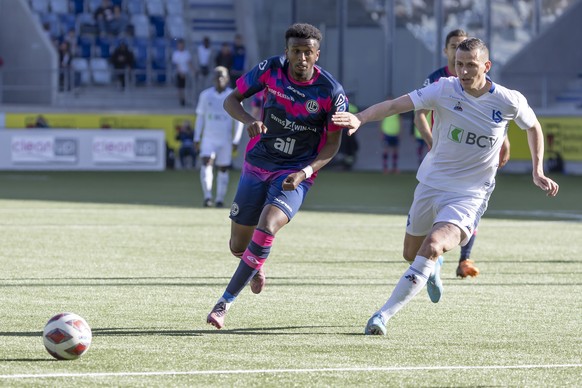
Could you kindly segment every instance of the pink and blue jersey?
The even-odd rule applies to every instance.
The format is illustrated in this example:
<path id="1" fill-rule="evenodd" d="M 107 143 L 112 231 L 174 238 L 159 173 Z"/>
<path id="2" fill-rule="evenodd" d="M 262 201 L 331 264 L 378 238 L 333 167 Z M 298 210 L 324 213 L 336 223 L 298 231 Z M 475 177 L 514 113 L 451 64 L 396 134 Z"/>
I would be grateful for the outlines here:
<path id="1" fill-rule="evenodd" d="M 348 102 L 343 88 L 327 71 L 315 66 L 313 78 L 307 82 L 298 82 L 289 77 L 289 62 L 283 57 L 273 57 L 260 63 L 237 81 L 237 88 L 246 99 L 257 93 L 264 93 L 262 120 L 268 129 L 267 133 L 261 134 L 260 139 L 255 146 L 248 150 L 245 160 L 252 165 L 268 171 L 300 170 L 314 160 L 326 141 L 328 131 L 338 131 L 343 129 L 332 123 L 331 118 L 334 113 L 348 111 Z"/>

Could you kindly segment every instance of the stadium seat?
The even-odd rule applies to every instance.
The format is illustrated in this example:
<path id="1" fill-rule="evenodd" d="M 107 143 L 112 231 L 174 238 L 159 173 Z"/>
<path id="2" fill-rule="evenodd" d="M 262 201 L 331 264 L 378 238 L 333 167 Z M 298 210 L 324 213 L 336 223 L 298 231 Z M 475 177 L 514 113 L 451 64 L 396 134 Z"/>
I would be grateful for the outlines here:
<path id="1" fill-rule="evenodd" d="M 154 72 L 153 77 L 153 81 L 157 83 L 165 83 L 167 78 L 166 75 L 168 64 L 169 57 L 168 54 L 168 44 L 166 40 L 162 38 L 158 38 L 153 40 L 151 50 L 151 55 L 152 69 Z"/>
<path id="2" fill-rule="evenodd" d="M 90 61 L 90 66 L 93 82 L 94 83 L 100 85 L 107 85 L 111 83 L 111 70 L 106 59 L 102 58 L 91 58 Z"/>
<path id="3" fill-rule="evenodd" d="M 75 86 L 86 85 L 90 83 L 90 79 L 89 64 L 87 58 L 73 58 L 71 62 L 71 66 L 75 73 Z"/>
<path id="4" fill-rule="evenodd" d="M 103 58 L 108 59 L 111 55 L 112 49 L 118 45 L 119 39 L 106 36 L 102 37 L 97 37 L 96 42 L 97 56 Z"/>
<path id="5" fill-rule="evenodd" d="M 154 36 L 154 37 L 161 38 L 165 36 L 165 21 L 164 17 L 160 16 L 150 16 L 150 21 L 153 28 Z"/>
<path id="6" fill-rule="evenodd" d="M 84 12 L 85 11 L 84 4 L 84 0 L 71 0 L 72 11 L 76 14 L 80 14 Z"/>
<path id="7" fill-rule="evenodd" d="M 43 13 L 48 13 L 49 11 L 49 0 L 31 0 L 30 5 L 32 10 L 36 12 Z"/>
<path id="8" fill-rule="evenodd" d="M 95 35 L 97 32 L 97 26 L 94 19 L 93 15 L 90 13 L 82 13 L 77 15 L 77 25 L 76 30 L 78 35 Z"/>
<path id="9" fill-rule="evenodd" d="M 166 18 L 166 28 L 168 32 L 170 38 L 176 39 L 185 37 L 185 26 L 183 18 L 181 15 L 168 15 Z"/>
<path id="10" fill-rule="evenodd" d="M 150 38 L 150 24 L 148 18 L 145 14 L 135 14 L 131 16 L 130 23 L 133 25 L 135 37 L 146 38 Z"/>
<path id="11" fill-rule="evenodd" d="M 148 53 L 148 46 L 149 40 L 146 38 L 136 38 L 131 42 L 130 46 L 134 53 L 135 59 L 135 80 L 136 84 L 142 84 L 146 82 L 149 56 Z"/>
<path id="12" fill-rule="evenodd" d="M 87 0 L 89 12 L 94 13 L 97 8 L 102 4 L 102 0 Z"/>
<path id="13" fill-rule="evenodd" d="M 165 16 L 165 10 L 163 2 L 160 0 L 146 0 L 146 5 L 147 13 L 151 16 Z"/>
<path id="14" fill-rule="evenodd" d="M 63 32 L 61 26 L 58 15 L 55 13 L 49 12 L 41 14 L 40 18 L 43 25 L 47 24 L 49 27 L 49 33 L 52 38 L 56 38 L 60 37 Z"/>
<path id="15" fill-rule="evenodd" d="M 84 35 L 78 37 L 77 43 L 78 51 L 80 57 L 85 58 L 91 58 L 93 55 L 93 49 L 94 41 L 93 37 Z"/>
<path id="16" fill-rule="evenodd" d="M 50 0 L 50 7 L 52 12 L 58 14 L 68 14 L 69 12 L 69 5 L 68 0 Z"/>
<path id="17" fill-rule="evenodd" d="M 143 14 L 146 12 L 145 5 L 143 1 L 144 0 L 127 0 L 127 5 L 126 3 L 127 11 L 130 15 L 139 14 Z"/>
<path id="18" fill-rule="evenodd" d="M 63 34 L 71 30 L 75 30 L 76 28 L 76 18 L 74 14 L 70 13 L 65 13 L 63 14 L 59 14 L 58 17 L 60 22 L 61 28 Z"/>
<path id="19" fill-rule="evenodd" d="M 166 13 L 169 15 L 180 15 L 180 17 L 183 13 L 183 4 L 182 0 L 166 0 Z"/>

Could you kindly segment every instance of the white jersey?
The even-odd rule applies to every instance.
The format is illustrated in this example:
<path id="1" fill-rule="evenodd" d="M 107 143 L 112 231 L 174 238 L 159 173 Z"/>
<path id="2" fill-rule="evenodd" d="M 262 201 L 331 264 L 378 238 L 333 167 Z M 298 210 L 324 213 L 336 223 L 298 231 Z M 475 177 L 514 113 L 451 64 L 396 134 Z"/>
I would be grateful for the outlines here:
<path id="1" fill-rule="evenodd" d="M 425 87 L 409 93 L 416 110 L 423 109 L 435 111 L 435 119 L 432 131 L 433 135 L 433 146 L 423 161 L 417 173 L 417 178 L 419 182 L 439 190 L 470 194 L 483 197 L 494 188 L 496 171 L 498 167 L 500 150 L 507 132 L 508 122 L 513 119 L 519 127 L 524 130 L 533 127 L 537 121 L 535 114 L 529 106 L 525 97 L 518 92 L 493 83 L 489 92 L 479 97 L 474 97 L 465 92 L 457 77 L 447 77 Z"/>
<path id="2" fill-rule="evenodd" d="M 202 142 L 210 142 L 214 144 L 233 144 L 238 145 L 242 134 L 243 124 L 230 116 L 223 107 L 224 100 L 233 91 L 228 86 L 222 93 L 218 93 L 214 86 L 201 92 L 198 102 L 196 110 L 197 117 L 196 122 L 194 139 L 197 143 L 202 137 Z"/>

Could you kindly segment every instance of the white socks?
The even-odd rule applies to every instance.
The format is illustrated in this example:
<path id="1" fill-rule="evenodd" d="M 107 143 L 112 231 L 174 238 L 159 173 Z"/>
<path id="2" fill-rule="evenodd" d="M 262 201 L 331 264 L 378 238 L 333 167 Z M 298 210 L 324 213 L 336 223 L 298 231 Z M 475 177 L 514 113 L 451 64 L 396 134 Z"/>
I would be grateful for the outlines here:
<path id="1" fill-rule="evenodd" d="M 224 198 L 225 198 L 228 187 L 229 179 L 229 172 L 227 171 L 223 172 L 218 170 L 217 179 L 216 202 L 224 202 Z"/>
<path id="2" fill-rule="evenodd" d="M 211 199 L 212 195 L 211 190 L 212 192 L 213 174 L 213 166 L 211 165 L 207 166 L 203 165 L 200 169 L 200 176 L 201 184 L 205 200 L 206 199 Z"/>
<path id="3" fill-rule="evenodd" d="M 383 315 L 385 322 L 393 316 L 417 294 L 426 285 L 428 278 L 433 271 L 435 266 L 435 262 L 424 257 L 417 255 L 414 261 L 398 282 L 390 297 L 378 312 Z"/>

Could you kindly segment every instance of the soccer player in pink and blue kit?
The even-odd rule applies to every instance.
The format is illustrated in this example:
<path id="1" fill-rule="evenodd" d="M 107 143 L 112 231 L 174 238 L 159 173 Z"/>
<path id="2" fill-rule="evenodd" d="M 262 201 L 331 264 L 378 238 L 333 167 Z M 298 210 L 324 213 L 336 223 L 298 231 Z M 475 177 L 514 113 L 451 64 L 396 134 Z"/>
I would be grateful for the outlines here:
<path id="1" fill-rule="evenodd" d="M 236 195 L 230 211 L 231 225 L 230 251 L 241 260 L 225 291 L 207 317 L 207 322 L 218 329 L 223 328 L 226 314 L 234 300 L 249 282 L 253 293 L 258 294 L 263 290 L 265 283 L 264 264 L 269 255 L 276 233 L 293 218 L 299 209 L 319 170 L 335 156 L 340 146 L 342 128 L 331 121 L 333 113 L 348 111 L 348 103 L 342 86 L 326 71 L 315 65 L 320 53 L 321 32 L 310 24 L 294 24 L 285 33 L 286 46 L 284 57 L 273 57 L 263 61 L 246 74 L 237 80 L 237 87 L 225 100 L 224 107 L 231 116 L 245 124 L 251 140 L 257 142 L 247 152 Z M 264 93 L 263 113 L 260 119 L 253 117 L 241 107 L 241 102 L 257 93 Z"/>

